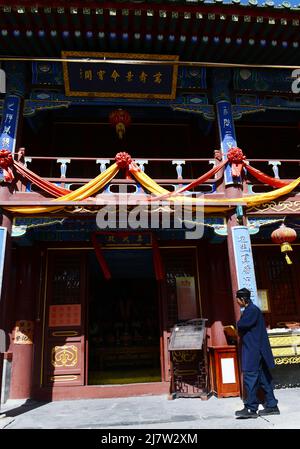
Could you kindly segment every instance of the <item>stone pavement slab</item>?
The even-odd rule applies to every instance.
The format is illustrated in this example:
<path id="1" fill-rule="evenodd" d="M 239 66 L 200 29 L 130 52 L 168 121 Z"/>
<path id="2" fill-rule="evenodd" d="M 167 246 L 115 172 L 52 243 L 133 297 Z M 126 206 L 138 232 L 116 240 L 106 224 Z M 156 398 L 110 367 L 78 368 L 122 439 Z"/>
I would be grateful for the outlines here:
<path id="1" fill-rule="evenodd" d="M 236 419 L 233 412 L 244 407 L 240 398 L 220 398 L 212 397 L 205 402 L 197 398 L 183 398 L 168 400 L 167 395 L 155 396 L 145 396 L 122 398 L 73 400 L 49 402 L 25 401 L 9 401 L 1 407 L 1 413 L 7 416 L 0 418 L 0 429 L 7 429 L 300 429 L 300 388 L 291 389 L 275 390 L 275 395 L 279 401 L 279 407 L 282 414 L 266 417 L 259 417 L 255 419 Z"/>

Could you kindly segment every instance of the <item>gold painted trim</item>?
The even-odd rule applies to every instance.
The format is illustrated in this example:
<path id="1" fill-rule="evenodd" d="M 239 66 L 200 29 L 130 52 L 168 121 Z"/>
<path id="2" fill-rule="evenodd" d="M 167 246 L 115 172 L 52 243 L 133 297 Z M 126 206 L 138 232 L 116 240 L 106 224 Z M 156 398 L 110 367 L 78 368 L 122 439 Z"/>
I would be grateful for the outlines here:
<path id="1" fill-rule="evenodd" d="M 60 376 L 54 376 L 50 377 L 50 381 L 51 380 L 55 382 L 67 382 L 72 381 L 78 379 L 78 376 L 76 375 L 62 375 Z"/>
<path id="2" fill-rule="evenodd" d="M 52 336 L 75 336 L 79 335 L 79 333 L 75 331 L 56 331 L 51 333 Z"/>
<path id="3" fill-rule="evenodd" d="M 36 320 L 39 322 L 41 318 L 41 311 L 42 299 L 42 295 L 43 289 L 42 291 L 43 285 L 43 271 L 45 263 L 45 257 L 44 259 L 45 254 L 43 250 L 41 248 L 39 252 L 40 258 L 40 262 L 41 264 L 39 272 L 39 279 L 38 294 L 38 298 L 37 302 L 36 311 L 37 315 Z"/>
<path id="4" fill-rule="evenodd" d="M 279 365 L 296 364 L 300 364 L 300 356 L 296 356 L 292 357 L 293 356 L 289 357 L 285 357 L 275 358 L 275 365 Z"/>
<path id="5" fill-rule="evenodd" d="M 198 289 L 198 298 L 200 310 L 200 317 L 202 317 L 202 301 L 201 290 L 201 286 L 199 272 L 199 247 L 196 247 L 196 269 L 197 273 Z"/>
<path id="6" fill-rule="evenodd" d="M 249 69 L 253 68 L 278 69 L 288 69 L 292 70 L 296 69 L 300 69 L 300 65 L 287 65 L 255 64 L 247 64 L 222 62 L 194 61 L 183 61 L 174 61 L 174 65 L 175 64 L 179 66 L 196 67 L 208 67 L 231 68 L 244 68 Z M 65 61 L 62 58 L 52 57 L 37 57 L 23 56 L 19 57 L 9 56 L 0 57 L 0 61 L 25 61 L 48 62 L 57 62 L 61 63 Z M 66 60 L 66 62 L 78 62 L 82 63 L 84 61 L 74 59 L 76 60 Z M 93 63 L 97 63 L 99 62 L 92 59 L 87 62 Z M 151 65 L 152 65 L 153 61 L 144 61 Z M 102 61 L 108 63 L 114 62 L 114 60 L 110 61 Z M 159 63 L 164 65 L 164 61 Z M 127 63 L 129 63 L 132 61 L 129 60 Z M 133 63 L 136 61 L 131 62 Z"/>
<path id="7" fill-rule="evenodd" d="M 40 380 L 40 387 L 44 386 L 43 385 L 43 373 L 44 375 L 43 369 L 44 359 L 45 339 L 45 330 L 46 324 L 45 326 L 46 308 L 47 295 L 48 275 L 48 265 L 49 261 L 48 259 L 49 255 L 48 253 L 48 249 L 46 249 L 46 256 L 45 277 L 44 288 L 43 309 L 42 330 L 42 340 L 41 355 L 41 359 Z"/>
<path id="8" fill-rule="evenodd" d="M 65 86 L 65 90 L 66 96 L 70 96 L 114 98 L 145 98 L 150 99 L 154 98 L 159 99 L 176 99 L 176 92 L 178 73 L 178 64 L 173 64 L 172 82 L 170 94 L 150 94 L 128 93 L 102 92 L 93 92 L 71 91 L 70 86 L 68 72 L 68 65 L 71 61 L 67 62 L 64 60 L 62 61 L 63 69 L 63 75 Z M 67 59 L 71 56 L 80 57 L 87 57 L 116 59 L 128 59 L 141 61 L 146 60 L 157 61 L 158 62 L 163 61 L 167 62 L 170 61 L 170 65 L 175 62 L 178 62 L 180 56 L 176 55 L 139 54 L 123 53 L 88 52 L 66 51 L 62 51 L 61 55 L 63 59 Z M 89 63 L 89 61 L 82 60 L 82 63 Z M 99 63 L 103 62 L 100 58 Z"/>

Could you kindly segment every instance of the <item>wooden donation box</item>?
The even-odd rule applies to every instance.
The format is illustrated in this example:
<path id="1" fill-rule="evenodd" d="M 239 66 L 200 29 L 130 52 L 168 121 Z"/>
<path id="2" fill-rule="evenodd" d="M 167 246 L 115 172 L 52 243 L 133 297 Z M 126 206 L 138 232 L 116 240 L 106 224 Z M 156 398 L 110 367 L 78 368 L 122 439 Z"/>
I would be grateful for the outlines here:
<path id="1" fill-rule="evenodd" d="M 172 330 L 169 343 L 171 375 L 171 384 L 170 391 L 173 398 L 180 397 L 199 397 L 202 399 L 207 399 L 209 394 L 208 369 L 207 356 L 205 319 L 193 319 L 175 325 Z"/>
<path id="2" fill-rule="evenodd" d="M 238 364 L 237 355 L 237 345 L 229 345 L 227 346 L 215 346 L 210 348 L 211 354 L 211 361 L 213 376 L 212 382 L 213 384 L 212 389 L 214 394 L 218 397 L 231 397 L 240 396 L 240 385 Z"/>

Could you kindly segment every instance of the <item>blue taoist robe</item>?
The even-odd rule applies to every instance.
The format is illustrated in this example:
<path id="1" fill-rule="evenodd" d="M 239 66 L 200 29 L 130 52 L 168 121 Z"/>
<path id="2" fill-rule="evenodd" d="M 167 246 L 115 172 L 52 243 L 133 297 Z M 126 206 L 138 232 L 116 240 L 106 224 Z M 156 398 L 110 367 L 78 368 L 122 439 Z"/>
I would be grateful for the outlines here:
<path id="1" fill-rule="evenodd" d="M 275 367 L 274 360 L 267 333 L 263 315 L 261 311 L 257 306 L 250 302 L 248 306 L 244 310 L 243 314 L 237 324 L 238 331 L 241 338 L 242 348 L 241 361 L 242 359 L 242 371 L 258 371 L 260 364 L 262 358 L 270 369 Z"/>

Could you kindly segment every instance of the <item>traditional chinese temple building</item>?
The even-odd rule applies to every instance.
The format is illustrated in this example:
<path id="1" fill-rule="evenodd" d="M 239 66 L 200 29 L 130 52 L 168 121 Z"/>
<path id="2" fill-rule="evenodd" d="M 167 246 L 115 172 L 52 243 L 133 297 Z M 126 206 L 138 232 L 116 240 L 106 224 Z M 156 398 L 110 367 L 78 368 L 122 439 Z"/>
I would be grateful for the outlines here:
<path id="1" fill-rule="evenodd" d="M 252 299 L 264 313 L 275 360 L 274 378 L 277 387 L 300 386 L 300 192 L 299 183 L 300 143 L 299 48 L 299 3 L 253 0 L 218 1 L 195 0 L 143 1 L 99 1 L 0 0 L 1 124 L 0 130 L 1 206 L 0 247 L 1 300 L 0 304 L 1 400 L 27 398 L 55 400 L 172 393 L 221 397 L 241 395 L 238 350 L 229 333 L 240 314 L 235 298 L 236 289 L 246 287 L 252 291 Z M 188 349 L 169 350 L 171 331 L 200 318 L 206 321 L 202 348 L 193 347 L 188 332 L 183 333 Z"/>

